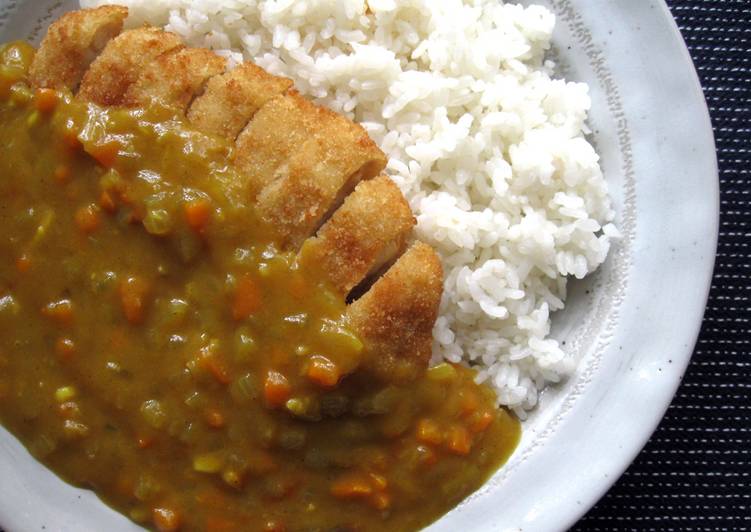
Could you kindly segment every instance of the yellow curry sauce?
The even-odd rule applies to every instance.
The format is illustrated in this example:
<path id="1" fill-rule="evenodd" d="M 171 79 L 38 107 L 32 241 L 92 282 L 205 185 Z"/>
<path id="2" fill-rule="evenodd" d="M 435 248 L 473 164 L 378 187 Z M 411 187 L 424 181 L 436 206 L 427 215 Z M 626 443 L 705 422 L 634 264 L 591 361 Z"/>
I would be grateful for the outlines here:
<path id="1" fill-rule="evenodd" d="M 230 144 L 191 130 L 165 110 L 103 109 L 48 90 L 32 92 L 23 81 L 34 49 L 15 42 L 0 49 L 0 419 L 37 457 L 70 483 L 91 488 L 109 504 L 148 528 L 165 531 L 282 531 L 413 530 L 430 523 L 479 487 L 508 457 L 519 439 L 519 423 L 505 411 L 496 409 L 491 389 L 474 384 L 472 370 L 445 364 L 430 369 L 416 382 L 397 386 L 353 372 L 361 360 L 362 344 L 344 323 L 345 304 L 316 272 L 275 248 L 273 236 L 243 199 L 242 179 L 227 164 Z"/>

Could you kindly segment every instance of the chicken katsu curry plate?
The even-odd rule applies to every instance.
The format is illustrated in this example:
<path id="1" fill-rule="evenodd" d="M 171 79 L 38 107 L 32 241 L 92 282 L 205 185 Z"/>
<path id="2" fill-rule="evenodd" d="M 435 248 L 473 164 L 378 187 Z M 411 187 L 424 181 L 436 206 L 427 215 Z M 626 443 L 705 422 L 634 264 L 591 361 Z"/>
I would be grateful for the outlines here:
<path id="1" fill-rule="evenodd" d="M 383 2 L 239 2 L 231 4 L 142 1 L 122 6 L 89 2 L 51 22 L 38 47 L 18 41 L 1 45 L 0 57 L 0 420 L 36 458 L 69 483 L 92 490 L 106 503 L 146 529 L 162 531 L 413 531 L 426 526 L 451 510 L 501 468 L 519 442 L 522 421 L 546 386 L 571 374 L 575 362 L 550 335 L 550 314 L 564 306 L 567 277 L 584 277 L 604 261 L 617 229 L 597 155 L 586 139 L 587 85 L 560 81 L 545 58 L 555 18 L 545 9 L 490 2 L 457 3 Z M 449 30 L 458 16 L 466 31 L 457 36 Z M 488 33 L 503 46 L 482 47 Z"/>

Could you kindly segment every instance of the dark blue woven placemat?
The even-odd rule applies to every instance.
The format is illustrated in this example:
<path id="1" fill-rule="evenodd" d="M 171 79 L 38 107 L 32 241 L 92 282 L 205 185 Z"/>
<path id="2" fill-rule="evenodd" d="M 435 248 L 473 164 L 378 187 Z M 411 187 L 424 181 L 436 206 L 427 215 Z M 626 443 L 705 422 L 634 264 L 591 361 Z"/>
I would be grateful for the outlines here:
<path id="1" fill-rule="evenodd" d="M 575 531 L 663 530 L 690 531 L 751 531 L 751 334 L 748 329 L 751 318 L 751 145 L 751 0 L 668 0 L 698 70 L 711 113 L 718 154 L 721 188 L 721 224 L 714 278 L 699 340 L 682 384 L 662 423 L 645 448 L 617 484 L 575 527 Z"/>

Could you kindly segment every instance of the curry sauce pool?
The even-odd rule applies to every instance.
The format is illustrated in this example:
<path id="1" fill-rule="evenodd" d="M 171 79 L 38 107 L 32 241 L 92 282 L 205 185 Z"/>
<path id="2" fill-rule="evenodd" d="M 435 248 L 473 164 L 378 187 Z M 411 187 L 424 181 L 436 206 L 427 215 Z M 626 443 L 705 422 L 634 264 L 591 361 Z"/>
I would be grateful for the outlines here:
<path id="1" fill-rule="evenodd" d="M 71 483 L 91 488 L 109 504 L 145 526 L 159 530 L 413 530 L 432 522 L 477 488 L 507 459 L 519 439 L 518 421 L 495 407 L 491 389 L 474 384 L 471 370 L 445 364 L 430 369 L 415 382 L 396 385 L 356 371 L 366 350 L 344 320 L 345 304 L 318 273 L 277 248 L 272 229 L 263 225 L 243 199 L 243 179 L 227 163 L 230 144 L 195 132 L 164 109 L 134 110 L 104 109 L 49 90 L 31 91 L 23 81 L 33 50 L 19 43 L 3 47 L 0 85 L 0 419 L 38 458 Z"/>

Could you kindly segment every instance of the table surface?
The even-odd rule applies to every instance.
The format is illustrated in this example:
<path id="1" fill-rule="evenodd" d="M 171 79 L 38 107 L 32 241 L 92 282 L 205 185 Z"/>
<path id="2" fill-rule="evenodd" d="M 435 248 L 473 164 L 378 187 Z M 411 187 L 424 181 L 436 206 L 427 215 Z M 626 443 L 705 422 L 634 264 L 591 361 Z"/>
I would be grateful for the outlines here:
<path id="1" fill-rule="evenodd" d="M 714 277 L 702 329 L 691 363 L 675 398 L 660 426 L 639 456 L 610 492 L 574 527 L 574 531 L 663 530 L 694 531 L 751 531 L 751 335 L 749 331 L 751 286 L 751 139 L 751 0 L 667 0 L 694 60 L 705 92 L 713 124 L 718 156 L 721 193 L 721 224 Z"/>

